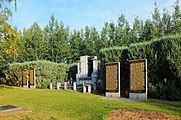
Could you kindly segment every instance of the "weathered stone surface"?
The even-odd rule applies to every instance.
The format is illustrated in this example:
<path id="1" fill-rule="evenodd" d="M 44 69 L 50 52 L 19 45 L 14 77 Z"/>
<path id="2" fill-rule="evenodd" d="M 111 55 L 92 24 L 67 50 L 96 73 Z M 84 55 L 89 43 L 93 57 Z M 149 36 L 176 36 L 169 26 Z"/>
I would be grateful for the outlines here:
<path id="1" fill-rule="evenodd" d="M 106 64 L 106 91 L 109 92 L 118 92 L 118 63 L 113 63 L 109 64 Z"/>
<path id="2" fill-rule="evenodd" d="M 27 80 L 26 76 L 27 72 L 25 69 L 22 74 L 23 74 L 22 78 L 23 82 L 23 85 L 27 85 Z"/>
<path id="3" fill-rule="evenodd" d="M 34 70 L 30 70 L 29 72 L 30 76 L 29 74 L 30 78 L 30 85 L 34 85 Z"/>
<path id="4" fill-rule="evenodd" d="M 145 71 L 144 73 L 145 69 L 145 62 L 143 61 L 138 61 L 136 62 L 131 62 L 130 65 L 130 91 L 140 92 L 145 91 Z"/>

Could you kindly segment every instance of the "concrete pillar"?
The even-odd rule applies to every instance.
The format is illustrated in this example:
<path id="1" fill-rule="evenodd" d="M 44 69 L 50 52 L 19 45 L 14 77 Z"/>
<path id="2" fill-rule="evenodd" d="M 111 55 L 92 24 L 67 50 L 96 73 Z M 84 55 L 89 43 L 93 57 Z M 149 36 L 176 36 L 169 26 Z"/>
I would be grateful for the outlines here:
<path id="1" fill-rule="evenodd" d="M 76 82 L 73 82 L 73 90 L 76 90 Z"/>
<path id="2" fill-rule="evenodd" d="M 91 93 L 91 85 L 88 85 L 88 93 Z"/>
<path id="3" fill-rule="evenodd" d="M 121 82 L 120 75 L 121 77 L 120 68 L 120 62 L 118 62 L 118 89 L 119 97 L 121 97 Z"/>
<path id="4" fill-rule="evenodd" d="M 91 93 L 91 85 L 83 85 L 83 92 L 86 93 L 86 92 Z M 88 89 L 87 91 L 85 90 Z"/>
<path id="5" fill-rule="evenodd" d="M 64 90 L 67 90 L 67 82 L 65 82 L 64 85 Z"/>
<path id="6" fill-rule="evenodd" d="M 83 92 L 86 93 L 86 86 L 84 84 L 83 88 Z"/>
<path id="7" fill-rule="evenodd" d="M 147 59 L 145 59 L 145 80 L 146 84 L 145 82 L 146 86 L 146 89 L 145 87 L 146 92 L 146 96 L 145 99 L 147 99 L 147 93 L 148 87 L 147 89 L 148 85 L 148 82 L 147 77 L 148 79 L 147 72 Z"/>
<path id="8" fill-rule="evenodd" d="M 96 83 L 95 81 L 93 85 L 94 91 L 96 91 Z"/>
<path id="9" fill-rule="evenodd" d="M 50 89 L 53 89 L 53 84 L 54 83 L 50 82 Z"/>
<path id="10" fill-rule="evenodd" d="M 93 73 L 97 72 L 97 56 L 94 56 L 93 63 Z"/>
<path id="11" fill-rule="evenodd" d="M 85 68 L 84 71 L 85 69 L 85 77 L 88 77 L 88 57 L 90 56 L 85 56 L 85 60 L 84 64 Z"/>
<path id="12" fill-rule="evenodd" d="M 59 90 L 61 86 L 61 82 L 57 82 L 57 90 Z"/>
<path id="13" fill-rule="evenodd" d="M 80 62 L 81 66 L 80 64 L 81 69 L 81 73 L 80 71 L 81 77 L 87 77 L 88 75 L 88 57 L 90 56 L 81 56 L 80 59 L 81 64 Z"/>
<path id="14" fill-rule="evenodd" d="M 27 88 L 29 88 L 29 74 L 28 73 L 29 71 L 27 69 L 26 74 L 26 76 Z"/>
<path id="15" fill-rule="evenodd" d="M 80 67 L 80 62 L 78 62 L 77 69 L 77 74 L 80 74 L 80 70 L 81 66 Z"/>

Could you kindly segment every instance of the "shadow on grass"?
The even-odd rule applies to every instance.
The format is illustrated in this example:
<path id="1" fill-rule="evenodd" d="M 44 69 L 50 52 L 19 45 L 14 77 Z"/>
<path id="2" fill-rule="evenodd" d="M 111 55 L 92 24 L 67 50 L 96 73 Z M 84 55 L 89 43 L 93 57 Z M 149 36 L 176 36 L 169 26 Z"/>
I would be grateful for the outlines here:
<path id="1" fill-rule="evenodd" d="M 0 89 L 14 89 L 12 88 L 7 86 L 1 85 L 0 84 Z"/>
<path id="2" fill-rule="evenodd" d="M 174 104 L 162 103 L 158 102 L 160 103 L 156 102 L 145 102 L 151 106 L 155 107 L 153 108 L 158 108 L 158 111 L 162 112 L 161 108 L 162 109 L 163 109 L 164 112 L 165 110 L 168 111 L 169 115 L 170 113 L 175 115 L 181 117 L 181 103 L 179 104 Z"/>

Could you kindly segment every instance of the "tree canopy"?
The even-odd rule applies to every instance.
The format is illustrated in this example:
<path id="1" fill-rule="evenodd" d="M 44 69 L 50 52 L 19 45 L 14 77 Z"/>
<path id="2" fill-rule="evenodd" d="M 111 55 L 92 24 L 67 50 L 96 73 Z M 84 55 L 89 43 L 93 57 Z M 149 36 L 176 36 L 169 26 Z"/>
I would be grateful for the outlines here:
<path id="1" fill-rule="evenodd" d="M 7 21 L 12 14 L 10 10 L 6 7 L 2 5 L 5 3 L 9 4 L 13 0 L 0 0 L 0 6 L 1 10 L 0 19 L 0 25 L 4 27 L 0 27 L 0 54 L 1 58 L 3 57 L 2 61 L 10 62 L 22 62 L 36 60 L 48 60 L 54 62 L 58 62 L 71 63 L 77 61 L 81 55 L 95 55 L 99 57 L 99 53 L 100 49 L 108 47 L 121 46 L 128 46 L 132 43 L 140 42 L 149 41 L 156 38 L 162 37 L 166 35 L 181 34 L 181 13 L 179 4 L 179 0 L 176 0 L 173 4 L 174 11 L 172 13 L 165 8 L 161 11 L 157 5 L 157 3 L 154 4 L 155 8 L 151 14 L 151 18 L 143 20 L 141 20 L 136 16 L 131 26 L 127 19 L 126 20 L 126 15 L 122 14 L 118 17 L 117 23 L 111 22 L 106 22 L 99 32 L 95 26 L 85 26 L 85 28 L 80 30 L 70 30 L 69 27 L 64 25 L 62 21 L 57 20 L 54 15 L 51 15 L 48 25 L 43 28 L 40 27 L 38 23 L 35 22 L 31 27 L 20 31 L 11 27 Z M 14 0 L 15 8 L 16 10 L 16 1 Z"/>

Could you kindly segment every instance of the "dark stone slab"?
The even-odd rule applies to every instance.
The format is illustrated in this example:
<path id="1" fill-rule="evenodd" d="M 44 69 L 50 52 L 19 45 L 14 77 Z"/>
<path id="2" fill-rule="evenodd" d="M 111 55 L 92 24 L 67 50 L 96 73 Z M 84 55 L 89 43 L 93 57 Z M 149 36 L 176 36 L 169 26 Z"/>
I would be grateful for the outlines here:
<path id="1" fill-rule="evenodd" d="M 19 107 L 11 105 L 8 105 L 4 106 L 0 106 L 0 111 L 8 110 L 13 109 L 19 108 Z"/>

